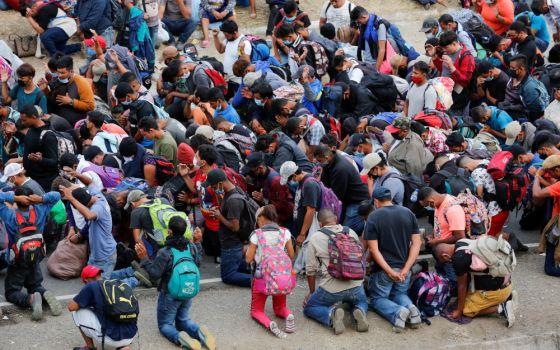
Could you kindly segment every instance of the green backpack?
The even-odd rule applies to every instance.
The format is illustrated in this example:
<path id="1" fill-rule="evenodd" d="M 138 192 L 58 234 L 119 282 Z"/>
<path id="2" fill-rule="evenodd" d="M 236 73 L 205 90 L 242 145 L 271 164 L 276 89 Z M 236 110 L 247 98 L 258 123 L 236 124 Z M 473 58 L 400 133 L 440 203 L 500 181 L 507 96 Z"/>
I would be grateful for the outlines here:
<path id="1" fill-rule="evenodd" d="M 175 300 L 186 300 L 192 298 L 198 294 L 200 287 L 200 275 L 199 270 L 193 258 L 189 248 L 185 249 L 184 251 L 180 251 L 174 248 L 171 248 L 171 252 L 173 257 L 173 265 L 171 277 L 168 283 L 168 292 Z"/>
<path id="2" fill-rule="evenodd" d="M 160 199 L 156 197 L 151 204 L 145 204 L 140 207 L 148 208 L 153 224 L 153 233 L 148 235 L 157 242 L 160 246 L 164 246 L 168 235 L 168 223 L 172 217 L 178 216 L 184 219 L 187 223 L 187 228 L 184 235 L 189 241 L 192 237 L 192 231 L 188 217 L 184 212 L 178 211 L 170 205 L 162 203 Z"/>

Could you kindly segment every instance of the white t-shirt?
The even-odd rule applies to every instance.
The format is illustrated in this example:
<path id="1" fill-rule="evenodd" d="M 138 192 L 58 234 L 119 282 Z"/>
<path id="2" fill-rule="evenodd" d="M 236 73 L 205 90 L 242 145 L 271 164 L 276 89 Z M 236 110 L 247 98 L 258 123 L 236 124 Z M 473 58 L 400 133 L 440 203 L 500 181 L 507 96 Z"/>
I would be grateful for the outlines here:
<path id="1" fill-rule="evenodd" d="M 76 171 L 87 177 L 89 177 L 92 181 L 92 183 L 88 186 L 87 187 L 88 189 L 93 188 L 100 192 L 104 189 L 104 187 L 103 183 L 98 174 L 93 171 L 89 171 L 83 172 L 83 168 L 84 169 L 91 165 L 91 163 L 82 159 L 80 159 Z M 82 183 L 82 182 L 78 180 L 78 183 L 84 186 L 86 185 Z"/>
<path id="2" fill-rule="evenodd" d="M 244 54 L 251 56 L 252 48 L 249 41 L 245 39 L 244 35 L 240 35 L 236 40 L 232 41 L 224 40 L 225 48 L 223 66 L 224 64 L 224 71 L 227 76 L 227 80 L 240 84 L 242 78 L 234 76 L 232 66 L 240 57 L 239 52 L 239 45 L 242 40 L 245 40 L 244 50 Z"/>
<path id="3" fill-rule="evenodd" d="M 326 1 L 323 5 L 321 11 L 320 18 L 326 18 L 327 23 L 332 23 L 337 31 L 339 28 L 349 27 L 351 22 L 350 15 L 351 10 L 353 10 L 356 6 L 348 1 L 345 1 L 343 5 L 339 8 L 335 8 L 330 2 L 331 1 Z"/>
<path id="4" fill-rule="evenodd" d="M 53 28 L 57 27 L 61 29 L 70 37 L 74 35 L 77 31 L 77 26 L 76 21 L 72 18 L 68 17 L 62 9 L 58 9 L 57 16 L 49 22 L 48 28 Z"/>
<path id="5" fill-rule="evenodd" d="M 284 248 L 288 242 L 291 241 L 291 234 L 289 230 L 285 228 L 281 228 L 278 230 L 274 229 L 272 225 L 267 225 L 263 227 L 264 231 L 264 237 L 268 245 L 269 244 L 276 244 L 280 245 L 279 241 Z M 250 237 L 250 243 L 257 245 L 257 248 L 255 256 L 255 262 L 258 264 L 262 261 L 262 249 L 258 242 L 257 236 L 254 230 Z"/>

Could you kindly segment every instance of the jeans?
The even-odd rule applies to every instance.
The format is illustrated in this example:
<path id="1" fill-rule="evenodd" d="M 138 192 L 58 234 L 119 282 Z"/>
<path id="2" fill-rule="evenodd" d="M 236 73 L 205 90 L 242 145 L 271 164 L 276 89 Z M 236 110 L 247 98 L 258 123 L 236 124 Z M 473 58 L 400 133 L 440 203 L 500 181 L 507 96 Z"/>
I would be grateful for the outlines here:
<path id="1" fill-rule="evenodd" d="M 334 305 L 339 302 L 349 303 L 351 307 L 360 309 L 365 314 L 367 314 L 368 304 L 366 296 L 363 288 L 360 284 L 360 286 L 334 293 L 327 292 L 327 291 L 320 287 L 310 296 L 303 310 L 305 316 L 315 320 L 326 326 L 331 326 L 331 315 L 334 309 Z"/>
<path id="2" fill-rule="evenodd" d="M 386 272 L 380 271 L 370 275 L 369 286 L 369 293 L 371 298 L 369 306 L 375 311 L 394 325 L 395 325 L 400 311 L 406 309 L 413 304 L 407 294 L 411 278 L 411 273 L 409 272 L 404 282 L 396 282 L 391 279 Z M 396 271 L 400 271 L 400 269 L 393 269 Z"/>
<path id="3" fill-rule="evenodd" d="M 153 26 L 155 27 L 149 27 L 149 33 L 153 43 L 154 49 L 159 45 L 158 38 L 158 26 Z"/>
<path id="4" fill-rule="evenodd" d="M 6 11 L 11 9 L 11 7 L 9 6 L 5 0 L 0 0 L 0 10 L 2 11 Z"/>
<path id="5" fill-rule="evenodd" d="M 102 270 L 103 270 L 102 277 L 103 279 L 107 279 L 111 278 L 112 273 L 115 267 L 117 258 L 116 251 L 114 251 L 116 252 L 106 259 L 100 260 L 94 260 L 91 254 L 88 263 L 88 265 L 92 265 L 97 267 Z"/>
<path id="6" fill-rule="evenodd" d="M 131 287 L 131 288 L 135 288 L 137 287 L 139 283 L 138 279 L 134 276 L 134 269 L 131 267 L 113 271 L 112 272 L 110 276 L 110 279 L 116 279 L 121 281 L 125 283 Z"/>
<path id="7" fill-rule="evenodd" d="M 199 325 L 190 319 L 188 314 L 192 303 L 192 299 L 184 300 L 175 300 L 166 291 L 161 291 L 158 298 L 157 307 L 157 319 L 158 327 L 162 335 L 175 344 L 179 345 L 179 332 L 184 331 L 192 338 L 199 340 Z"/>
<path id="8" fill-rule="evenodd" d="M 539 38 L 535 37 L 535 43 L 537 47 L 540 51 L 544 53 L 547 49 L 549 45 L 550 44 Z"/>
<path id="9" fill-rule="evenodd" d="M 69 38 L 65 31 L 62 28 L 55 27 L 48 29 L 41 34 L 40 33 L 40 38 L 41 42 L 45 48 L 49 52 L 49 56 L 52 57 L 58 52 L 61 52 L 65 54 L 71 54 L 77 52 L 81 50 L 81 44 L 76 44 L 66 45 Z"/>
<path id="10" fill-rule="evenodd" d="M 43 276 L 38 262 L 35 266 L 29 267 L 13 265 L 8 265 L 5 281 L 5 296 L 7 301 L 12 303 L 21 307 L 29 307 L 29 295 L 38 292 L 42 294 L 45 292 L 45 288 L 42 286 Z M 27 293 L 22 290 L 25 286 Z"/>
<path id="11" fill-rule="evenodd" d="M 109 26 L 106 30 L 101 33 L 101 34 L 104 38 L 106 42 L 107 48 L 109 48 L 113 46 L 114 42 L 114 30 L 112 26 Z"/>
<path id="12" fill-rule="evenodd" d="M 221 278 L 224 283 L 246 287 L 251 287 L 251 276 L 244 260 L 243 259 L 243 248 L 241 244 L 240 246 L 229 249 L 221 249 L 221 255 L 220 267 L 221 271 Z"/>
<path id="13" fill-rule="evenodd" d="M 266 328 L 270 328 L 270 320 L 264 311 L 266 303 L 268 296 L 265 294 L 256 292 L 253 287 L 252 291 L 251 310 L 251 317 L 254 319 Z M 273 295 L 272 298 L 273 310 L 275 315 L 285 320 L 291 313 L 290 309 L 286 305 L 287 295 Z"/>
<path id="14" fill-rule="evenodd" d="M 359 216 L 358 212 L 359 204 L 351 204 L 346 206 L 344 216 L 343 225 L 349 227 L 359 236 L 360 236 L 365 226 L 365 222 L 363 218 Z"/>
<path id="15" fill-rule="evenodd" d="M 556 247 L 557 246 L 548 242 L 547 241 L 546 245 L 544 270 L 547 275 L 559 277 L 560 275 L 560 266 L 557 265 L 554 260 L 554 255 Z"/>
<path id="16" fill-rule="evenodd" d="M 169 42 L 174 42 L 173 36 L 179 36 L 178 41 L 182 43 L 185 43 L 195 31 L 198 24 L 192 19 L 171 20 L 167 19 L 163 19 L 163 24 L 166 30 L 169 32 L 170 38 Z"/>

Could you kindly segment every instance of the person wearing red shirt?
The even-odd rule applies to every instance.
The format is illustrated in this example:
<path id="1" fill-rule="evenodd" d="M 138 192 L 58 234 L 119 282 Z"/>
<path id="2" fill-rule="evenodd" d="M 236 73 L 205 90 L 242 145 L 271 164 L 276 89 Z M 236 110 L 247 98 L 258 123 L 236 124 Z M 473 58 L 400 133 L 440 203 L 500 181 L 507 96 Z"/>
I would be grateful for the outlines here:
<path id="1" fill-rule="evenodd" d="M 489 27 L 495 31 L 497 35 L 501 35 L 506 32 L 508 28 L 514 21 L 514 3 L 510 0 L 477 0 L 475 3 L 475 10 L 483 16 L 484 21 Z"/>

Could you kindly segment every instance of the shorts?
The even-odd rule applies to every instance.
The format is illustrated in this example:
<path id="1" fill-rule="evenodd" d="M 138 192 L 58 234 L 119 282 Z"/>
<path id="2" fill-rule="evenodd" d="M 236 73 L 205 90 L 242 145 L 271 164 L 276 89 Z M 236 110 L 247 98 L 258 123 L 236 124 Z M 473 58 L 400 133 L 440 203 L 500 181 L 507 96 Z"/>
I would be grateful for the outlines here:
<path id="1" fill-rule="evenodd" d="M 89 309 L 80 309 L 72 313 L 72 315 L 74 322 L 80 329 L 84 333 L 86 337 L 91 338 L 97 348 L 101 348 L 102 342 L 102 335 L 100 322 L 94 312 Z M 104 344 L 106 349 L 107 347 L 114 348 L 118 348 L 130 345 L 134 338 L 128 339 L 124 339 L 116 341 L 107 336 L 106 335 Z"/>
<path id="2" fill-rule="evenodd" d="M 468 317 L 474 317 L 481 311 L 494 306 L 498 305 L 503 302 L 507 300 L 510 295 L 512 291 L 512 285 L 511 283 L 505 288 L 493 291 L 489 291 L 477 290 L 473 292 L 469 292 L 466 297 L 465 304 L 463 311 L 463 314 Z"/>
<path id="3" fill-rule="evenodd" d="M 225 17 L 219 20 L 214 17 L 211 12 L 210 12 L 206 10 L 202 11 L 202 18 L 204 18 L 208 19 L 210 23 L 214 23 L 224 21 L 228 19 L 233 16 L 233 12 L 229 12 Z M 221 12 L 223 11 L 223 9 L 219 9 L 216 11 Z"/>
<path id="4" fill-rule="evenodd" d="M 499 235 L 502 231 L 503 227 L 505 224 L 509 216 L 510 212 L 506 210 L 502 210 L 497 214 L 491 217 L 491 222 L 490 231 L 489 229 L 488 235 L 495 237 Z"/>

